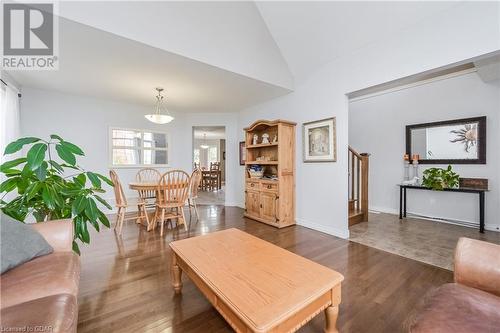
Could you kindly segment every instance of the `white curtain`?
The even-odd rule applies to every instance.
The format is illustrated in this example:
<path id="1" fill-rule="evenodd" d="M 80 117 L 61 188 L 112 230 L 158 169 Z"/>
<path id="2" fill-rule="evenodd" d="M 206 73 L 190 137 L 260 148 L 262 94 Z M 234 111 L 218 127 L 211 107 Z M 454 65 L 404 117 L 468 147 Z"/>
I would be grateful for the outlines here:
<path id="1" fill-rule="evenodd" d="M 5 85 L 2 81 L 1 85 L 0 100 L 0 162 L 2 162 L 6 159 L 11 160 L 14 156 L 3 156 L 4 150 L 7 144 L 19 138 L 20 134 L 20 119 L 19 102 L 18 91 L 12 87 Z"/>
<path id="2" fill-rule="evenodd" d="M 2 82 L 0 82 L 1 87 L 0 92 L 0 164 L 7 160 L 11 160 L 19 157 L 20 152 L 11 155 L 3 156 L 6 145 L 20 137 L 20 119 L 19 102 L 18 91 L 12 87 L 8 86 Z M 6 194 L 2 199 L 7 202 L 8 202 L 17 195 L 13 192 Z M 6 178 L 3 173 L 0 173 L 0 183 L 4 181 Z"/>

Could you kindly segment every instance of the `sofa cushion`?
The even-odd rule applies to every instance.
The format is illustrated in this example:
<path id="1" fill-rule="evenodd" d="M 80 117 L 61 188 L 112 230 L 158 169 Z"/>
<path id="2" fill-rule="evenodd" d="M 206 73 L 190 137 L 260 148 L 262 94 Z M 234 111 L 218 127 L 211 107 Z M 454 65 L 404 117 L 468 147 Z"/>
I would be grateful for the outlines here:
<path id="1" fill-rule="evenodd" d="M 7 272 L 1 276 L 1 298 L 0 303 L 2 309 L 8 307 L 35 299 L 58 294 L 69 294 L 77 296 L 80 271 L 80 263 L 78 255 L 71 252 L 56 252 L 49 255 L 36 258 Z"/>
<path id="2" fill-rule="evenodd" d="M 2 332 L 16 331 L 15 328 L 26 328 L 26 332 L 59 332 L 63 333 L 72 332 L 76 332 L 78 311 L 77 298 L 73 295 L 63 294 L 40 298 L 27 302 L 1 309 L 1 321 L 0 328 Z"/>
<path id="3" fill-rule="evenodd" d="M 457 333 L 484 332 L 497 332 L 500 327 L 500 298 L 492 294 L 455 283 L 449 283 L 438 288 L 433 292 L 426 296 L 424 303 L 410 328 L 410 332 L 414 333 L 433 332 L 438 332 L 442 333 L 449 332 Z"/>
<path id="4" fill-rule="evenodd" d="M 35 230 L 28 225 L 15 220 L 8 216 L 0 212 L 1 228 L 0 227 L 1 250 L 1 274 L 30 260 L 39 256 L 45 255 L 54 252 L 52 248 L 39 232 Z"/>

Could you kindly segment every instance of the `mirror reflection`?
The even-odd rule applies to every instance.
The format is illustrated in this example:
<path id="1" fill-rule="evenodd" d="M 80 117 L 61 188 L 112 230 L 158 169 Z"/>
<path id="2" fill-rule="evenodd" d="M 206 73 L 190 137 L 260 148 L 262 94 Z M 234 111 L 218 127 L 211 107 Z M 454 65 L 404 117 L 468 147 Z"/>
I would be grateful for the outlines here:
<path id="1" fill-rule="evenodd" d="M 478 126 L 478 122 L 464 124 L 412 129 L 411 133 L 412 151 L 413 154 L 418 154 L 425 159 L 478 159 L 478 137 L 477 132 Z"/>
<path id="2" fill-rule="evenodd" d="M 411 125 L 406 126 L 406 152 L 409 156 L 420 155 L 420 163 L 447 164 L 486 164 L 486 117 L 471 118 Z"/>

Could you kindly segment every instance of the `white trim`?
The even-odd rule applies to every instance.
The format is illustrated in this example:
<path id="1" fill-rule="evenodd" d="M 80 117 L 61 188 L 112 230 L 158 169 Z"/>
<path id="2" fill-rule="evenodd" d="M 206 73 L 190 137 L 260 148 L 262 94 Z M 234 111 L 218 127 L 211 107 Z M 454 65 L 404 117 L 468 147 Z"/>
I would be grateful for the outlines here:
<path id="1" fill-rule="evenodd" d="M 434 217 L 412 212 L 407 212 L 407 216 L 426 220 L 444 223 L 465 227 L 477 229 L 479 228 L 479 222 L 475 221 L 470 221 L 451 219 L 448 218 Z M 397 209 L 382 207 L 374 207 L 370 207 L 370 212 L 379 213 L 386 213 L 396 215 L 400 214 Z M 500 232 L 500 225 L 492 224 L 485 223 L 485 229 L 491 231 Z"/>
<path id="2" fill-rule="evenodd" d="M 20 92 L 21 94 L 21 85 L 10 76 L 7 72 L 3 71 L 1 71 L 0 78 L 11 88 L 16 92 L 19 94 Z"/>
<path id="3" fill-rule="evenodd" d="M 129 168 L 134 169 L 138 169 L 146 167 L 169 168 L 170 166 L 169 162 L 170 158 L 170 136 L 169 132 L 166 132 L 148 129 L 126 128 L 122 127 L 108 126 L 108 167 L 111 169 L 124 169 Z M 124 149 L 148 150 L 163 151 L 167 151 L 167 164 L 139 164 L 121 165 L 117 165 L 113 164 L 112 159 L 112 154 L 113 148 Z M 153 133 L 158 134 L 164 134 L 166 137 L 166 148 L 135 147 L 123 146 L 113 146 L 113 142 L 112 131 L 117 130 L 132 131 L 141 132 L 141 136 L 145 132 Z"/>
<path id="4" fill-rule="evenodd" d="M 392 88 L 356 97 L 349 99 L 349 102 L 354 102 L 359 101 L 377 96 L 383 95 L 399 91 L 404 90 L 423 85 L 460 76 L 469 74 L 477 71 L 476 68 L 471 68 L 456 72 L 428 79 L 412 83 L 407 84 Z"/>
<path id="5" fill-rule="evenodd" d="M 244 209 L 246 209 L 245 204 L 243 203 L 235 203 L 234 206 L 237 207 Z"/>
<path id="6" fill-rule="evenodd" d="M 348 239 L 349 237 L 349 232 L 348 228 L 344 229 L 341 229 L 330 226 L 326 226 L 302 219 L 296 218 L 296 223 L 301 226 L 331 235 L 344 239 Z"/>
<path id="7" fill-rule="evenodd" d="M 237 207 L 244 208 L 241 205 L 235 202 L 231 202 L 227 201 L 224 204 L 224 206 L 231 207 Z"/>

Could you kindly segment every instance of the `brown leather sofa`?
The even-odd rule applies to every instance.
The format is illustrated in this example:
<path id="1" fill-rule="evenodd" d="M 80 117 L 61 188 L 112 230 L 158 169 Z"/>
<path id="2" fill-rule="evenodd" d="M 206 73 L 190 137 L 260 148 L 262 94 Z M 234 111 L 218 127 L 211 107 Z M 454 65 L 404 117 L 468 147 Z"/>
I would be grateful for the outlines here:
<path id="1" fill-rule="evenodd" d="M 425 296 L 423 304 L 419 309 L 410 326 L 410 333 L 422 333 L 426 332 L 441 333 L 449 332 L 460 333 L 500 332 L 500 245 L 466 238 L 460 238 L 455 251 L 454 276 L 455 282 L 443 285 Z"/>
<path id="2" fill-rule="evenodd" d="M 77 299 L 80 274 L 80 263 L 79 256 L 72 252 L 73 228 L 73 222 L 65 220 L 38 223 L 33 225 L 54 249 L 54 253 L 36 258 L 5 273 L 0 277 L 1 291 L 0 307 L 1 305 L 1 332 L 76 332 L 78 313 Z"/>

